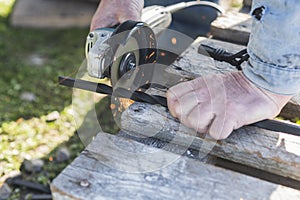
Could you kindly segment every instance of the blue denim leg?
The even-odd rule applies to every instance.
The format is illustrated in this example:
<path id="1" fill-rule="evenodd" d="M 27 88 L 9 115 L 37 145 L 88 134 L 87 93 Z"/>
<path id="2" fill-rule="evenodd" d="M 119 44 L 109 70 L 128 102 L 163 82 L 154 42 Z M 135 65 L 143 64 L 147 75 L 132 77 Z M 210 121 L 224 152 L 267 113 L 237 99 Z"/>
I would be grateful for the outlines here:
<path id="1" fill-rule="evenodd" d="M 258 86 L 275 93 L 286 95 L 292 95 L 300 92 L 300 4 L 298 0 L 253 0 L 252 10 L 253 20 L 252 30 L 248 46 L 248 51 L 250 58 L 247 64 L 243 66 L 243 71 L 248 79 Z"/>

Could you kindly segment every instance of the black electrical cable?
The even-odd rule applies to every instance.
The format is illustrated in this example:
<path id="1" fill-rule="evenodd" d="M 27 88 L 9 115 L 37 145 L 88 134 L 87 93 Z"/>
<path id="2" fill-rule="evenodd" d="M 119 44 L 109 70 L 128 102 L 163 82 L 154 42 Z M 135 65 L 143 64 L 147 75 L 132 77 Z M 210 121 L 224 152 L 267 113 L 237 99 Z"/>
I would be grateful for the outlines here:
<path id="1" fill-rule="evenodd" d="M 241 66 L 240 66 L 243 62 L 248 60 L 249 58 L 249 56 L 246 49 L 244 49 L 235 54 L 231 53 L 228 52 L 223 49 L 214 48 L 210 46 L 202 44 L 201 44 L 198 49 L 198 53 L 202 54 L 203 55 L 208 55 L 214 59 L 215 60 L 223 62 L 226 62 L 234 66 L 239 70 L 241 70 Z"/>

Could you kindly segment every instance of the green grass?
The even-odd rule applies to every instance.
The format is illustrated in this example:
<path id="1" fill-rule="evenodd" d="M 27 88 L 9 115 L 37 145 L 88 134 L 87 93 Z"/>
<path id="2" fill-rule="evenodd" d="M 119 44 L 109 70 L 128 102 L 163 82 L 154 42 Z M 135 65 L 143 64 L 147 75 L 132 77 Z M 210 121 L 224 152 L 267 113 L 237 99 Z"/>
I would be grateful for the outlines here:
<path id="1" fill-rule="evenodd" d="M 243 4 L 244 3 L 240 0 L 232 0 L 231 3 L 231 7 L 234 8 L 238 9 L 242 8 Z"/>
<path id="2" fill-rule="evenodd" d="M 5 29 L 0 30 L 0 58 L 1 62 L 0 67 L 1 73 L 0 86 L 0 99 L 1 103 L 0 108 L 2 114 L 0 118 L 1 123 L 6 121 L 15 120 L 21 117 L 26 119 L 35 116 L 39 116 L 54 110 L 62 110 L 65 106 L 70 104 L 71 100 L 71 90 L 57 85 L 57 76 L 71 74 L 75 75 L 77 69 L 83 58 L 83 41 L 86 31 L 77 29 L 61 31 L 47 31 L 20 29 L 14 29 L 4 25 Z M 36 97 L 35 101 L 31 102 L 22 101 L 21 96 L 25 92 L 33 93 Z M 38 57 L 44 60 L 43 65 L 35 65 L 31 60 L 32 56 Z"/>
<path id="3" fill-rule="evenodd" d="M 84 57 L 84 40 L 88 29 L 50 30 L 38 30 L 15 28 L 9 27 L 8 15 L 14 1 L 0 1 L 0 68 L 1 72 L 0 81 L 0 122 L 1 126 L 0 131 L 0 177 L 4 176 L 12 171 L 19 170 L 20 165 L 24 158 L 28 159 L 46 156 L 54 148 L 61 143 L 68 140 L 74 133 L 75 129 L 74 121 L 69 111 L 71 102 L 72 90 L 58 85 L 57 80 L 58 75 L 62 75 L 75 74 Z M 47 123 L 45 119 L 47 114 L 54 111 L 60 112 L 60 118 L 53 123 Z M 25 93 L 29 93 L 35 96 L 34 101 L 25 101 L 20 97 Z M 41 59 L 43 63 L 35 63 L 31 61 L 34 56 Z"/>
<path id="4" fill-rule="evenodd" d="M 0 17 L 7 17 L 10 13 L 15 1 L 16 0 L 0 0 Z"/>
<path id="5" fill-rule="evenodd" d="M 22 173 L 23 178 L 29 180 L 36 181 L 46 185 L 69 163 L 85 148 L 75 133 L 76 127 L 80 127 L 80 123 L 75 123 L 71 105 L 72 99 L 72 89 L 58 85 L 57 77 L 60 75 L 76 76 L 77 71 L 84 58 L 84 47 L 86 35 L 89 28 L 60 30 L 40 30 L 20 28 L 14 28 L 9 25 L 9 14 L 14 4 L 14 0 L 0 0 L 0 103 L 0 177 L 7 177 L 10 173 L 20 170 L 20 166 L 24 159 L 29 159 L 40 158 L 44 160 L 45 164 L 43 173 L 29 175 Z M 115 133 L 118 129 L 113 122 L 111 114 L 108 110 L 110 102 L 108 98 L 104 98 L 97 106 L 98 116 L 104 119 L 103 124 L 104 131 Z M 61 146 L 66 146 L 71 153 L 71 158 L 66 162 L 58 164 L 52 161 L 56 149 Z M 54 111 L 58 111 L 60 115 L 58 119 L 52 122 L 47 122 L 47 115 Z M 22 193 L 22 188 L 15 188 L 11 199 L 18 199 Z M 78 103 L 84 108 L 80 113 L 79 118 L 83 118 L 90 105 L 84 105 L 83 101 Z M 35 96 L 32 102 L 21 99 L 23 93 L 28 93 Z M 80 93 L 78 98 L 85 98 L 90 94 L 84 93 Z M 0 188 L 5 179 L 0 178 Z"/>

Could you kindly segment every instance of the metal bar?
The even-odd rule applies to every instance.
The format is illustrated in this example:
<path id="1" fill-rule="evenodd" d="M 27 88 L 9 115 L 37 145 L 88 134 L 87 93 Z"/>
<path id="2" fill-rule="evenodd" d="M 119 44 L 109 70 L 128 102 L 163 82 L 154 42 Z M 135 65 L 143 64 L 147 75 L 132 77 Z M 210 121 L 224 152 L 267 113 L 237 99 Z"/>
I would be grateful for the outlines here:
<path id="1" fill-rule="evenodd" d="M 77 88 L 94 92 L 104 94 L 112 95 L 112 89 L 111 87 L 104 84 L 96 83 L 78 79 L 76 79 L 65 77 L 60 76 L 59 79 L 59 84 L 70 87 Z M 249 125 L 250 126 L 254 126 L 260 128 L 266 129 L 272 131 L 285 133 L 293 135 L 300 136 L 300 125 L 298 125 L 294 123 L 287 123 L 282 121 L 266 119 Z M 121 97 L 129 98 L 136 101 L 149 103 L 154 104 L 159 104 L 165 107 L 167 107 L 167 101 L 165 97 L 158 96 L 154 95 L 149 95 L 145 93 L 142 94 L 149 96 L 145 98 L 139 98 L 141 92 L 135 92 L 129 97 L 125 92 L 123 96 L 121 93 Z M 104 89 L 100 88 L 100 86 L 106 88 Z M 155 103 L 152 102 L 153 97 Z M 149 101 L 147 98 L 149 97 Z"/>
<path id="2" fill-rule="evenodd" d="M 158 95 L 150 95 L 146 93 L 138 91 L 129 91 L 123 88 L 118 88 L 113 91 L 112 87 L 109 86 L 104 84 L 92 82 L 84 80 L 71 78 L 67 77 L 59 76 L 59 84 L 62 85 L 74 88 L 76 88 L 85 90 L 102 94 L 105 94 L 117 97 L 126 98 L 139 102 L 143 102 L 151 104 L 158 104 L 167 107 L 167 101 L 165 97 L 162 97 Z"/>
<path id="3" fill-rule="evenodd" d="M 288 123 L 277 120 L 273 120 L 267 119 L 269 120 L 265 120 L 257 122 L 250 125 L 265 129 L 271 130 L 271 131 L 287 133 L 293 135 L 300 136 L 300 125 L 294 124 L 296 123 Z"/>
<path id="4" fill-rule="evenodd" d="M 112 95 L 112 88 L 109 86 L 101 83 L 97 83 L 83 80 L 79 79 L 76 79 L 67 77 L 59 76 L 59 84 L 62 85 L 74 88 L 82 89 L 85 90 L 98 93 Z"/>

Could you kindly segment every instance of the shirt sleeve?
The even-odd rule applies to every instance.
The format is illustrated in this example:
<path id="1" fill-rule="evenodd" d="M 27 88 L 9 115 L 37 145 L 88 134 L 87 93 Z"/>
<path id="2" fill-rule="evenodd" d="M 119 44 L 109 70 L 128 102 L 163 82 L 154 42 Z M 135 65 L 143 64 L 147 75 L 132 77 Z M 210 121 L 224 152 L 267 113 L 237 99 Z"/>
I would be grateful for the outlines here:
<path id="1" fill-rule="evenodd" d="M 300 4 L 298 0 L 253 0 L 251 15 L 253 16 L 253 23 L 247 50 L 250 56 L 248 62 L 242 66 L 243 72 L 248 79 L 256 85 L 274 93 L 285 95 L 293 95 L 300 92 Z"/>

